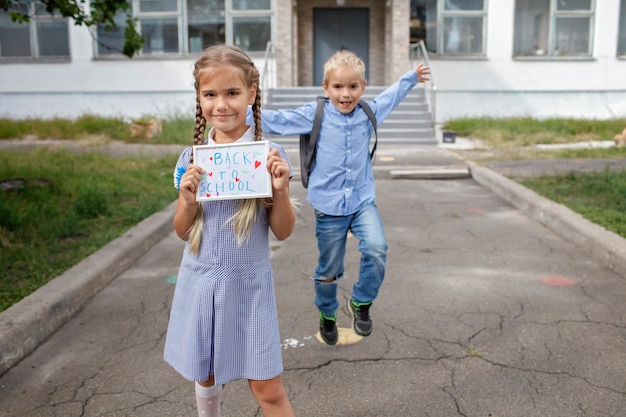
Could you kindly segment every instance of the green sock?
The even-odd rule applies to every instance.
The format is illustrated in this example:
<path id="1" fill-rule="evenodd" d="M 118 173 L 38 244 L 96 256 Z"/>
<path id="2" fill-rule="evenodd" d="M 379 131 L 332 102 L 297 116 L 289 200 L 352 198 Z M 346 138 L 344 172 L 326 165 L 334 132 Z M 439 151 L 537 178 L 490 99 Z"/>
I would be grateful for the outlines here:
<path id="1" fill-rule="evenodd" d="M 331 317 L 326 316 L 323 312 L 320 311 L 320 317 L 325 318 L 323 319 L 329 320 L 336 321 L 337 316 L 336 312 L 332 314 L 334 315 Z"/>

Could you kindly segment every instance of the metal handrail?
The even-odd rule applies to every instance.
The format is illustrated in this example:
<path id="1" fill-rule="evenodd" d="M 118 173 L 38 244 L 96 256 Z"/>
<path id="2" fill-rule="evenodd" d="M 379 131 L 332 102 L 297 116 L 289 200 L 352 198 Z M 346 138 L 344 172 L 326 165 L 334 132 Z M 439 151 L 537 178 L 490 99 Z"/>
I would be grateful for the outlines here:
<path id="1" fill-rule="evenodd" d="M 420 40 L 419 42 L 410 44 L 410 65 L 412 70 L 421 62 L 431 68 L 430 80 L 425 82 L 424 86 L 428 108 L 431 115 L 431 122 L 433 127 L 435 127 L 436 121 L 436 95 L 437 89 L 432 71 L 432 68 L 424 41 Z"/>
<path id="2" fill-rule="evenodd" d="M 271 41 L 268 41 L 266 47 L 266 48 L 262 73 L 261 75 L 260 86 L 262 97 L 262 102 L 264 105 L 267 101 L 268 91 L 270 87 L 273 87 L 275 75 L 275 58 L 274 60 L 275 49 Z"/>

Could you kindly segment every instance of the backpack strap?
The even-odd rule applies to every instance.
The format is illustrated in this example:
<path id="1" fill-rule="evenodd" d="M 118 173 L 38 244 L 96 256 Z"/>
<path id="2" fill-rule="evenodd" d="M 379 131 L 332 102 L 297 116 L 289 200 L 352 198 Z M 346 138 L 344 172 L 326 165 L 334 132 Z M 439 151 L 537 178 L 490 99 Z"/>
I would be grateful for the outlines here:
<path id="1" fill-rule="evenodd" d="M 374 163 L 375 150 L 376 152 L 378 138 L 377 133 L 377 121 L 375 116 L 370 106 L 364 101 L 359 101 L 359 103 L 367 115 L 373 127 L 375 138 L 374 144 L 372 149 L 370 153 L 370 158 Z"/>
<path id="2" fill-rule="evenodd" d="M 310 169 L 316 156 L 316 145 L 319 135 L 321 127 L 324 105 L 329 98 L 323 95 L 319 95 L 317 98 L 317 102 L 316 113 L 310 137 L 310 140 L 307 153 L 308 157 L 306 162 L 306 166 L 310 174 Z"/>
<path id="3" fill-rule="evenodd" d="M 329 99 L 323 95 L 318 95 L 316 99 L 317 101 L 316 113 L 311 134 L 307 135 L 300 135 L 300 157 L 301 173 L 302 183 L 306 189 L 308 186 L 308 179 L 312 165 L 315 160 L 316 154 L 316 145 L 320 130 L 324 107 L 324 103 Z"/>

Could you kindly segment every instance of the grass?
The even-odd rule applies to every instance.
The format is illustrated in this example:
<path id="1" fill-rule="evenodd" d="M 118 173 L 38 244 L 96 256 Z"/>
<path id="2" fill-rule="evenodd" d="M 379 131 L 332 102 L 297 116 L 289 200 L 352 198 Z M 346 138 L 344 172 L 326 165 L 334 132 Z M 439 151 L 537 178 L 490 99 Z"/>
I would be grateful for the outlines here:
<path id="1" fill-rule="evenodd" d="M 575 143 L 579 142 L 612 140 L 615 135 L 621 133 L 626 127 L 626 119 L 598 120 L 563 119 L 550 119 L 540 120 L 529 118 L 511 118 L 503 119 L 483 117 L 482 118 L 460 119 L 449 121 L 444 125 L 444 129 L 456 131 L 458 136 L 476 138 L 493 147 L 521 147 L 542 144 Z"/>
<path id="2" fill-rule="evenodd" d="M 466 155 L 478 160 L 508 160 L 554 158 L 626 158 L 626 148 L 600 148 L 545 150 L 540 150 L 534 145 L 543 145 L 588 142 L 597 142 L 608 141 L 612 143 L 615 135 L 621 133 L 626 126 L 626 119 L 600 120 L 554 119 L 539 120 L 530 118 L 515 118 L 501 119 L 484 117 L 471 119 L 459 119 L 450 121 L 444 125 L 442 129 L 455 131 L 459 137 L 465 137 L 481 141 L 481 148 L 474 151 L 465 152 Z"/>
<path id="3" fill-rule="evenodd" d="M 162 209 L 176 199 L 177 194 L 172 182 L 172 173 L 175 159 L 113 158 L 97 153 L 52 152 L 40 150 L 36 151 L 1 151 L 0 156 L 0 283 L 0 312 L 4 310 L 125 232 L 141 220 Z"/>
<path id="4" fill-rule="evenodd" d="M 163 121 L 163 133 L 155 139 L 161 143 L 168 144 L 182 144 L 187 145 L 193 143 L 193 136 L 195 124 L 195 119 L 190 118 L 177 117 L 169 119 Z M 209 128 L 207 125 L 207 132 Z"/>
<path id="5" fill-rule="evenodd" d="M 591 221 L 600 225 L 626 238 L 626 172 L 612 172 L 605 170 L 604 172 L 595 174 L 581 173 L 541 177 L 534 179 L 525 179 L 520 183 L 551 200 L 564 205 Z"/>
<path id="6" fill-rule="evenodd" d="M 163 120 L 163 127 L 162 134 L 156 136 L 151 139 L 139 139 L 131 137 L 131 131 L 130 127 L 134 121 L 142 122 L 151 117 L 147 116 L 136 120 L 125 120 L 121 118 L 107 118 L 85 115 L 74 120 L 58 118 L 44 120 L 40 119 L 14 119 L 0 118 L 0 140 L 33 138 L 41 140 L 52 139 L 78 140 L 93 137 L 97 137 L 106 141 L 116 140 L 128 143 L 141 141 L 156 144 L 188 144 L 193 143 L 193 134 L 195 121 L 191 118 L 187 118 L 176 116 Z"/>

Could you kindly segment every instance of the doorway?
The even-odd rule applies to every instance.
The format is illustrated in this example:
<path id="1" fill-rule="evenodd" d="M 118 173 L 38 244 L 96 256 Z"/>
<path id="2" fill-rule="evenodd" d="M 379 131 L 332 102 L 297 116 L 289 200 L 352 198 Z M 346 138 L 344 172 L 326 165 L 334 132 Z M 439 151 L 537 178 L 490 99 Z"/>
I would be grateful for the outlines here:
<path id="1" fill-rule="evenodd" d="M 336 51 L 344 49 L 351 51 L 362 59 L 366 68 L 366 82 L 368 77 L 369 61 L 369 8 L 314 8 L 314 49 L 313 53 L 314 77 L 314 85 L 321 86 L 323 78 L 323 65 Z"/>

